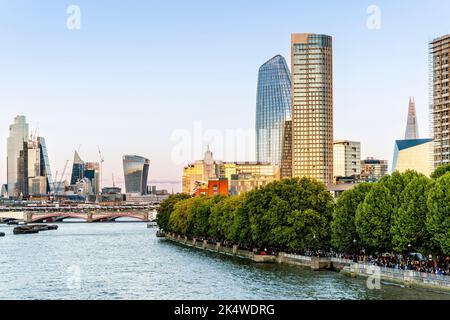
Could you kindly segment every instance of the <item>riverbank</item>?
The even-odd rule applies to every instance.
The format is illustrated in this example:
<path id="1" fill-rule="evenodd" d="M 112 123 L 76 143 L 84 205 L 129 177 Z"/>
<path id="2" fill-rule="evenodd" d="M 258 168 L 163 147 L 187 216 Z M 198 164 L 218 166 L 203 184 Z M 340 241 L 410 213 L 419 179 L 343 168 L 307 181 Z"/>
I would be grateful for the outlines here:
<path id="1" fill-rule="evenodd" d="M 249 260 L 258 263 L 286 264 L 310 269 L 316 271 L 325 270 L 341 272 L 344 275 L 355 278 L 367 278 L 377 276 L 382 281 L 398 284 L 406 288 L 418 288 L 436 290 L 442 291 L 450 293 L 450 277 L 388 268 L 378 268 L 374 266 L 360 263 L 356 264 L 351 260 L 328 257 L 312 257 L 281 253 L 276 256 L 272 255 L 262 256 L 250 251 L 241 249 L 236 245 L 230 247 L 224 246 L 220 243 L 209 243 L 205 240 L 190 239 L 172 233 L 164 235 L 166 240 L 185 246 L 217 253 Z"/>

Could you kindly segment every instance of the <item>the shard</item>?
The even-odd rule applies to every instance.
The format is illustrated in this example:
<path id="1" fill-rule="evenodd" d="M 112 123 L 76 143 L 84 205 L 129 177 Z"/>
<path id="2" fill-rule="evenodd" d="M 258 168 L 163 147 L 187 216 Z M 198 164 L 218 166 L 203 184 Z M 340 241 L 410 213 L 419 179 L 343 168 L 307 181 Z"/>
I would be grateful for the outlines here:
<path id="1" fill-rule="evenodd" d="M 419 131 L 417 119 L 416 109 L 415 104 L 414 97 L 411 97 L 410 99 L 408 115 L 407 125 L 405 137 L 405 140 L 414 140 L 419 139 Z"/>

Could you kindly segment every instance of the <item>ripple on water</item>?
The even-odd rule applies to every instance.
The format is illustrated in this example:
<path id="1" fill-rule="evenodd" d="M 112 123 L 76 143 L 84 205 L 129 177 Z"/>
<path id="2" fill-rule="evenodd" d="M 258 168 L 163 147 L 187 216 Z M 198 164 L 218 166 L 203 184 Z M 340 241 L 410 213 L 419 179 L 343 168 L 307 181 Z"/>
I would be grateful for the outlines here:
<path id="1" fill-rule="evenodd" d="M 43 232 L 36 235 L 22 236 L 12 236 L 12 227 L 0 226 L 7 236 L 1 239 L 0 254 L 0 273 L 2 277 L 0 284 L 0 299 L 151 299 L 192 299 L 196 300 L 211 299 L 245 299 L 249 300 L 266 299 L 292 300 L 299 299 L 450 299 L 450 295 L 421 291 L 410 290 L 389 286 L 383 286 L 382 290 L 368 291 L 364 281 L 347 278 L 337 273 L 327 272 L 314 272 L 296 267 L 275 265 L 257 265 L 237 258 L 233 258 L 184 247 L 156 239 L 155 230 L 149 229 L 142 223 L 107 223 L 101 224 L 63 223 L 56 232 Z M 79 286 L 73 286 L 76 274 L 79 270 Z"/>

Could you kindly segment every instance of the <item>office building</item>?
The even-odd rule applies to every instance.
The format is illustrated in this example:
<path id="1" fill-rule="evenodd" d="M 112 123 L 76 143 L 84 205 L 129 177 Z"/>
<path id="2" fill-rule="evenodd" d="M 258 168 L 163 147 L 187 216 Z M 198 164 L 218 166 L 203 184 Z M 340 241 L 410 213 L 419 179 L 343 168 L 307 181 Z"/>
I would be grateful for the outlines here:
<path id="1" fill-rule="evenodd" d="M 286 128 L 286 122 L 291 120 L 292 107 L 291 102 L 292 96 L 290 71 L 284 57 L 277 55 L 262 65 L 259 71 L 257 95 L 256 120 L 257 152 L 257 161 L 263 163 L 271 163 L 280 166 L 286 153 L 284 152 L 286 138 L 291 140 L 291 128 Z M 289 159 L 292 156 L 288 155 Z"/>
<path id="2" fill-rule="evenodd" d="M 430 87 L 430 112 L 432 139 L 434 140 L 432 153 L 433 169 L 442 165 L 450 163 L 450 123 L 449 118 L 450 114 L 449 77 L 449 64 L 450 42 L 450 35 L 446 35 L 430 42 L 430 76 L 431 80 Z"/>
<path id="3" fill-rule="evenodd" d="M 81 158 L 77 151 L 75 151 L 74 156 L 70 185 L 76 185 L 76 183 L 80 180 L 84 178 L 85 163 L 84 162 Z"/>
<path id="4" fill-rule="evenodd" d="M 194 194 L 195 190 L 201 186 L 207 184 L 210 179 L 215 179 L 220 178 L 220 173 L 222 162 L 214 160 L 213 155 L 208 145 L 207 150 L 204 155 L 203 159 L 195 162 L 186 166 L 183 170 L 182 185 L 182 189 L 183 193 Z"/>
<path id="5" fill-rule="evenodd" d="M 83 189 L 83 193 L 89 190 L 90 194 L 88 195 L 96 195 L 101 193 L 100 186 L 100 164 L 96 162 L 84 162 L 76 150 L 74 156 L 70 186 L 76 186 L 81 181 L 82 188 L 74 188 L 79 190 Z M 87 181 L 82 181 L 86 179 L 90 182 L 88 184 Z M 86 187 L 87 184 L 90 187 Z"/>
<path id="6" fill-rule="evenodd" d="M 37 138 L 40 151 L 40 175 L 46 178 L 46 191 L 49 195 L 50 194 L 55 192 L 55 187 L 51 171 L 46 141 L 43 137 L 39 137 Z"/>
<path id="7" fill-rule="evenodd" d="M 342 140 L 334 142 L 334 174 L 335 178 L 343 177 L 350 178 L 356 178 L 360 176 L 361 172 L 361 146 L 360 142 Z"/>
<path id="8" fill-rule="evenodd" d="M 292 101 L 292 134 L 293 138 L 292 147 L 292 171 L 294 177 L 310 177 L 322 182 L 328 186 L 332 186 L 333 178 L 333 87 L 332 37 L 327 35 L 305 34 L 292 34 L 291 43 Z"/>
<path id="9" fill-rule="evenodd" d="M 431 176 L 433 169 L 433 164 L 430 157 L 433 146 L 433 139 L 417 139 L 411 140 L 396 140 L 395 147 L 393 165 L 393 172 L 397 171 L 402 173 L 408 170 L 414 170 L 427 176 Z"/>
<path id="10" fill-rule="evenodd" d="M 24 116 L 17 116 L 10 128 L 10 134 L 7 141 L 7 165 L 8 187 L 8 196 L 14 198 L 34 196 L 41 196 L 49 194 L 53 189 L 53 183 L 46 143 L 44 137 L 39 137 L 29 136 L 29 127 Z"/>
<path id="11" fill-rule="evenodd" d="M 380 180 L 384 176 L 388 175 L 388 160 L 380 160 L 371 157 L 361 161 L 361 180 L 367 182 L 376 182 Z"/>
<path id="12" fill-rule="evenodd" d="M 126 194 L 146 195 L 146 191 L 150 164 L 150 160 L 146 158 L 140 156 L 132 155 L 123 155 L 124 178 L 125 176 Z"/>
<path id="13" fill-rule="evenodd" d="M 26 190 L 26 181 L 27 179 L 25 169 L 25 161 L 24 157 L 25 151 L 24 147 L 28 139 L 29 131 L 29 127 L 26 121 L 26 116 L 18 116 L 14 119 L 14 123 L 9 128 L 9 136 L 7 140 L 7 174 L 8 196 L 14 198 L 25 195 Z"/>
<path id="14" fill-rule="evenodd" d="M 238 174 L 232 174 L 230 182 L 230 195 L 240 195 L 249 192 L 258 188 L 264 187 L 273 182 L 279 180 L 273 175 L 259 175 L 248 173 L 240 173 Z"/>

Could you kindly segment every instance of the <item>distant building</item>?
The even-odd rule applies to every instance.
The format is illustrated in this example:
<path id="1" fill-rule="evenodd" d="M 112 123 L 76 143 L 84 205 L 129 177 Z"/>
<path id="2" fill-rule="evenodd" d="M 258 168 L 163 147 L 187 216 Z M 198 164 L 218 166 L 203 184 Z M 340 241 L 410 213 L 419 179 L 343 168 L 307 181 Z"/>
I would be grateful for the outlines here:
<path id="1" fill-rule="evenodd" d="M 226 162 L 221 165 L 221 176 L 230 180 L 231 180 L 232 175 L 241 174 L 251 174 L 257 176 L 271 176 L 278 181 L 281 178 L 280 167 L 276 165 L 270 163 L 248 162 Z"/>
<path id="2" fill-rule="evenodd" d="M 128 194 L 145 195 L 147 190 L 147 184 L 149 172 L 150 164 L 150 160 L 146 158 L 140 156 L 134 155 L 123 155 L 124 178 L 125 176 L 126 193 Z"/>
<path id="3" fill-rule="evenodd" d="M 340 141 L 334 141 L 334 174 L 335 178 L 358 178 L 361 174 L 361 146 L 360 142 L 342 140 Z"/>
<path id="4" fill-rule="evenodd" d="M 209 158 L 209 165 L 206 159 L 198 161 L 185 167 L 183 173 L 183 192 L 193 195 L 196 194 L 208 194 L 210 181 L 219 181 L 223 179 L 228 180 L 228 188 L 230 188 L 232 176 L 242 174 L 249 174 L 255 176 L 271 177 L 270 180 L 279 180 L 281 176 L 280 171 L 280 167 L 271 163 L 247 162 L 225 162 L 212 160 L 212 152 L 210 155 L 209 148 L 206 154 Z"/>
<path id="5" fill-rule="evenodd" d="M 408 112 L 407 126 L 405 136 L 405 140 L 414 140 L 419 139 L 419 130 L 415 104 L 414 97 L 410 97 L 409 107 Z"/>
<path id="6" fill-rule="evenodd" d="M 25 150 L 24 146 L 28 139 L 29 131 L 29 127 L 26 121 L 26 116 L 18 116 L 14 119 L 14 123 L 9 127 L 9 136 L 7 140 L 7 175 L 8 193 L 9 197 L 17 198 L 26 194 L 26 181 L 27 179 L 25 171 L 25 161 L 24 156 Z"/>
<path id="7" fill-rule="evenodd" d="M 305 34 L 292 34 L 291 39 L 292 105 L 292 149 L 293 177 L 312 177 L 330 187 L 333 182 L 333 95 L 333 54 L 332 37 L 327 35 Z"/>
<path id="8" fill-rule="evenodd" d="M 100 167 L 99 163 L 95 162 L 87 162 L 83 161 L 77 151 L 75 151 L 71 179 L 71 185 L 76 186 L 80 181 L 84 179 L 88 179 L 92 190 L 90 195 L 95 195 L 100 193 Z M 84 180 L 83 184 L 86 182 Z"/>
<path id="9" fill-rule="evenodd" d="M 427 176 L 431 176 L 433 169 L 433 163 L 430 156 L 433 148 L 433 139 L 416 139 L 414 140 L 396 140 L 395 147 L 393 165 L 393 172 L 397 171 L 402 173 L 408 170 L 414 170 Z"/>
<path id="10" fill-rule="evenodd" d="M 10 135 L 7 142 L 8 155 L 7 156 L 8 196 L 13 198 L 48 195 L 53 189 L 53 182 L 45 139 L 41 137 L 28 136 L 29 132 L 29 128 L 25 116 L 18 116 L 10 127 Z"/>
<path id="11" fill-rule="evenodd" d="M 101 193 L 98 198 L 98 201 L 102 203 L 106 203 L 107 202 L 112 203 L 116 203 L 125 201 L 125 195 L 122 194 L 122 189 L 117 187 L 104 187 Z"/>
<path id="12" fill-rule="evenodd" d="M 43 137 L 38 137 L 38 143 L 40 150 L 40 175 L 46 178 L 47 192 L 48 193 L 52 193 L 55 191 L 55 187 L 54 182 L 52 176 L 49 159 L 46 141 Z"/>
<path id="13" fill-rule="evenodd" d="M 1 190 L 1 197 L 3 198 L 7 198 L 8 196 L 8 186 L 7 184 L 3 184 Z"/>
<path id="14" fill-rule="evenodd" d="M 450 120 L 449 115 L 450 109 L 449 88 L 449 66 L 450 44 L 450 35 L 445 35 L 430 42 L 430 76 L 431 80 L 430 87 L 431 91 L 430 114 L 433 144 L 432 156 L 433 166 L 434 169 L 442 165 L 450 163 Z"/>
<path id="15" fill-rule="evenodd" d="M 220 178 L 216 179 L 210 179 L 207 184 L 203 184 L 198 186 L 198 187 L 194 192 L 194 196 L 200 196 L 204 195 L 209 196 L 228 196 L 229 194 L 229 183 L 228 179 L 223 178 Z"/>
<path id="16" fill-rule="evenodd" d="M 200 160 L 186 166 L 183 170 L 182 185 L 182 189 L 183 193 L 194 194 L 195 190 L 202 184 L 207 184 L 210 179 L 215 179 L 220 177 L 220 173 L 222 162 L 216 161 L 213 158 L 213 154 L 210 150 L 208 145 L 208 148 L 204 156 L 203 160 Z"/>
<path id="17" fill-rule="evenodd" d="M 286 146 L 285 142 L 292 139 L 291 133 L 292 129 L 287 127 L 286 122 L 291 123 L 292 101 L 291 77 L 289 69 L 284 57 L 277 55 L 262 65 L 259 71 L 257 97 L 256 120 L 256 133 L 257 139 L 256 143 L 257 149 L 257 161 L 263 163 L 269 163 L 280 166 L 283 161 L 283 156 L 292 157 L 283 151 Z"/>
<path id="18" fill-rule="evenodd" d="M 274 175 L 257 175 L 249 173 L 241 173 L 239 174 L 232 174 L 230 182 L 230 195 L 240 195 L 251 191 L 258 188 L 264 187 L 270 183 L 277 180 Z"/>
<path id="19" fill-rule="evenodd" d="M 374 182 L 378 181 L 384 176 L 388 175 L 388 160 L 381 160 L 373 158 L 368 158 L 361 161 L 361 181 Z"/>

